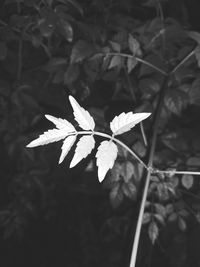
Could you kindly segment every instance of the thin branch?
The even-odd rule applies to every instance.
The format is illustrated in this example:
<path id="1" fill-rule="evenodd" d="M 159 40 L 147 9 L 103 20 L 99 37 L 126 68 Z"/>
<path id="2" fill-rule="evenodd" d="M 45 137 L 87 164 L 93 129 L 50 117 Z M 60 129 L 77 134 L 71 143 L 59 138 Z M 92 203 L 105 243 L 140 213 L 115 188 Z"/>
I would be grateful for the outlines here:
<path id="1" fill-rule="evenodd" d="M 200 172 L 192 171 L 183 171 L 169 170 L 165 170 L 153 169 L 152 171 L 153 173 L 168 174 L 174 175 L 176 174 L 180 175 L 179 174 L 183 175 L 181 174 L 185 175 L 183 174 L 190 175 L 200 175 Z"/>
<path id="2" fill-rule="evenodd" d="M 112 136 L 101 132 L 91 131 L 77 131 L 76 134 L 88 134 L 92 135 L 91 134 L 103 137 L 114 141 L 118 144 L 125 148 L 133 157 L 137 159 L 140 164 L 146 169 L 148 169 L 147 165 L 141 160 L 139 156 L 138 157 L 134 151 L 133 153 L 133 149 L 132 151 L 128 146 L 118 139 L 117 139 Z"/>
<path id="3" fill-rule="evenodd" d="M 129 58 L 134 58 L 139 62 L 144 64 L 145 65 L 146 65 L 162 74 L 165 76 L 166 76 L 169 74 L 163 70 L 159 68 L 147 61 L 133 55 L 122 53 L 110 52 L 108 53 L 97 53 L 99 54 L 111 56 L 119 56 Z"/>
<path id="4" fill-rule="evenodd" d="M 17 80 L 19 83 L 21 79 L 22 67 L 22 57 L 23 41 L 21 37 L 18 42 L 18 61 L 17 76 Z"/>
<path id="5" fill-rule="evenodd" d="M 147 148 L 147 146 L 148 145 L 146 135 L 144 129 L 143 122 L 138 123 L 140 124 L 141 133 L 143 138 L 144 144 Z"/>
<path id="6" fill-rule="evenodd" d="M 172 69 L 171 74 L 175 73 L 189 58 L 193 55 L 194 55 L 195 51 L 195 49 L 193 49 L 190 53 L 177 64 L 177 66 L 175 66 L 173 70 Z"/>
<path id="7" fill-rule="evenodd" d="M 130 263 L 129 267 L 135 267 L 139 242 L 142 225 L 143 218 L 145 207 L 145 205 L 147 198 L 151 175 L 153 168 L 153 162 L 156 144 L 157 138 L 158 128 L 161 110 L 163 105 L 164 98 L 166 89 L 166 86 L 168 82 L 168 77 L 166 77 L 163 83 L 162 89 L 160 94 L 157 108 L 153 125 L 152 141 L 149 154 L 148 166 L 148 170 L 146 178 L 145 185 L 143 193 L 142 200 L 139 213 L 136 229 L 134 241 L 132 251 Z"/>

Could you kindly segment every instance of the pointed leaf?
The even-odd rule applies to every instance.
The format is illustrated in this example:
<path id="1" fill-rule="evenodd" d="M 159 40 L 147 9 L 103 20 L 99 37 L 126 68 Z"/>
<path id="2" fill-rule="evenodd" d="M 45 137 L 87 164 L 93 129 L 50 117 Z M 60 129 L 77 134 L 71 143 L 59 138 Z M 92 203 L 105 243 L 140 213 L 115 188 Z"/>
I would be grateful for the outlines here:
<path id="1" fill-rule="evenodd" d="M 189 190 L 193 185 L 194 181 L 193 176 L 189 174 L 184 174 L 182 177 L 181 181 L 183 186 L 187 189 Z"/>
<path id="2" fill-rule="evenodd" d="M 61 155 L 59 161 L 59 165 L 62 162 L 70 150 L 76 140 L 76 135 L 71 135 L 73 136 L 69 136 L 65 139 L 61 148 L 62 150 Z"/>
<path id="3" fill-rule="evenodd" d="M 49 130 L 40 135 L 39 138 L 38 138 L 34 140 L 26 146 L 29 147 L 35 147 L 48 144 L 54 142 L 56 142 L 65 138 L 69 133 L 69 132 L 64 129 L 51 129 L 53 130 Z"/>
<path id="4" fill-rule="evenodd" d="M 141 56 L 140 44 L 139 43 L 130 33 L 129 35 L 128 42 L 130 51 L 135 55 Z"/>
<path id="5" fill-rule="evenodd" d="M 154 244 L 158 236 L 159 232 L 159 230 L 157 224 L 156 225 L 155 221 L 152 221 L 149 226 L 148 228 L 148 232 L 150 240 L 151 240 L 152 244 Z"/>
<path id="6" fill-rule="evenodd" d="M 134 57 L 129 57 L 127 60 L 127 65 L 128 73 L 129 73 L 134 69 L 137 64 L 137 59 Z"/>
<path id="7" fill-rule="evenodd" d="M 98 177 L 100 182 L 103 181 L 104 178 L 108 170 L 112 168 L 117 157 L 117 154 L 118 150 L 116 145 L 111 141 L 103 141 L 98 148 L 98 150 L 96 154 L 98 171 Z"/>
<path id="8" fill-rule="evenodd" d="M 87 111 L 79 105 L 77 101 L 71 96 L 69 96 L 69 100 L 72 106 L 74 113 L 73 112 L 76 121 L 77 121 L 80 127 L 85 130 L 94 130 L 95 125 L 94 120 L 91 115 L 90 115 L 88 111 Z"/>
<path id="9" fill-rule="evenodd" d="M 115 116 L 115 118 L 111 121 L 110 126 L 111 129 L 114 135 L 119 135 L 128 131 L 132 128 L 138 123 L 145 119 L 151 115 L 151 113 L 137 113 L 133 114 L 133 112 L 124 113 L 124 112 L 119 115 L 120 116 Z"/>
<path id="10" fill-rule="evenodd" d="M 57 118 L 51 115 L 45 115 L 45 116 L 49 121 L 53 122 L 58 129 L 64 129 L 69 132 L 75 132 L 76 130 L 72 124 L 66 120 L 65 119 Z"/>
<path id="11" fill-rule="evenodd" d="M 114 56 L 113 56 L 110 62 L 108 69 L 110 69 L 114 67 L 120 66 L 121 68 L 122 60 L 122 59 L 120 55 L 116 55 Z"/>
<path id="12" fill-rule="evenodd" d="M 70 164 L 70 168 L 74 167 L 77 164 L 83 159 L 87 157 L 91 152 L 95 145 L 95 141 L 92 135 L 88 136 L 84 136 L 80 138 L 79 142 L 78 142 L 76 147 L 75 154 Z"/>

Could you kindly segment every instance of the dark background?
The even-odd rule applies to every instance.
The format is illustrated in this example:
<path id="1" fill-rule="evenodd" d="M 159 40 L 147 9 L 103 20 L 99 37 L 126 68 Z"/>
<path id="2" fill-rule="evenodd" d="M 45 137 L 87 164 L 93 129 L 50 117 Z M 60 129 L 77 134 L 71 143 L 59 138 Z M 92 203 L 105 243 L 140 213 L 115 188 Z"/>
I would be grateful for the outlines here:
<path id="1" fill-rule="evenodd" d="M 71 170 L 68 166 L 75 150 L 73 149 L 61 165 L 57 165 L 60 152 L 60 142 L 43 147 L 27 150 L 26 145 L 44 131 L 52 127 L 51 123 L 44 119 L 44 114 L 50 114 L 73 121 L 72 111 L 68 99 L 68 94 L 74 94 L 83 107 L 89 108 L 102 129 L 107 127 L 101 111 L 105 110 L 105 121 L 109 122 L 115 115 L 132 109 L 132 99 L 128 98 L 114 100 L 113 95 L 117 92 L 117 77 L 114 73 L 107 79 L 96 78 L 95 73 L 91 69 L 90 79 L 86 79 L 85 68 L 91 68 L 81 62 L 69 71 L 71 49 L 78 39 L 87 40 L 94 37 L 93 42 L 101 46 L 113 33 L 110 29 L 106 32 L 107 23 L 116 13 L 121 19 L 119 23 L 123 29 L 125 22 L 122 18 L 129 17 L 142 23 L 154 20 L 159 11 L 155 3 L 145 5 L 145 1 L 134 0 L 112 1 L 94 1 L 90 0 L 74 1 L 0 0 L 0 7 L 0 206 L 0 267 L 60 267 L 64 266 L 75 267 L 113 267 L 128 266 L 141 197 L 142 186 L 137 188 L 137 196 L 127 192 L 128 197 L 120 195 L 110 196 L 114 184 L 109 185 L 109 175 L 101 185 L 98 181 L 96 168 L 85 172 L 86 167 L 95 154 L 94 153 Z M 160 234 L 153 247 L 149 238 L 147 226 L 143 228 L 138 254 L 138 266 L 199 267 L 200 262 L 199 187 L 198 175 L 189 193 L 179 194 L 177 198 L 186 201 L 195 209 L 195 213 L 189 209 L 186 229 L 181 225 L 166 222 L 165 226 L 159 227 Z M 199 147 L 199 135 L 200 131 L 199 116 L 199 92 L 192 103 L 185 106 L 183 98 L 175 106 L 181 107 L 171 120 L 168 126 L 162 126 L 163 131 L 171 127 L 184 134 L 180 146 L 184 151 L 179 152 L 196 157 L 195 143 Z M 199 0 L 161 1 L 162 10 L 165 18 L 171 17 L 186 30 L 200 31 Z M 179 156 L 177 151 L 172 156 L 171 149 L 169 154 L 158 154 L 163 159 L 158 163 L 165 167 Z M 52 12 L 58 4 L 62 8 L 66 5 L 66 16 L 59 23 Z M 186 79 L 188 85 L 193 84 L 199 72 L 196 63 L 191 63 L 196 72 Z M 136 92 L 135 106 L 139 107 L 143 104 L 141 96 L 150 93 L 141 91 Z M 138 81 L 139 72 L 137 68 L 135 73 L 131 72 L 133 83 Z M 191 40 L 186 46 L 186 52 L 195 45 Z M 90 50 L 83 53 L 83 59 L 90 55 Z M 162 78 L 150 73 L 159 83 Z M 95 34 L 105 31 L 99 39 Z M 128 84 L 122 79 L 122 89 Z M 96 24 L 96 29 L 89 29 L 92 24 Z M 176 139 L 171 146 L 177 146 Z M 127 135 L 125 142 L 132 138 Z M 159 142 L 159 150 L 163 146 Z M 98 144 L 102 139 L 96 139 Z M 140 133 L 138 127 L 135 132 Z"/>

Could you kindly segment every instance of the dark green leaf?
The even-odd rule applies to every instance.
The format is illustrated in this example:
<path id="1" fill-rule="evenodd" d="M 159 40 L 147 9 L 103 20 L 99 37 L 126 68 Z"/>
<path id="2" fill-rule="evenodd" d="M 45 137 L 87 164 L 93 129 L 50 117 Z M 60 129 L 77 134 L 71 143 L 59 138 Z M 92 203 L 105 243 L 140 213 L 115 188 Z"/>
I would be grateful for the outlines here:
<path id="1" fill-rule="evenodd" d="M 137 61 L 135 57 L 129 57 L 127 60 L 127 65 L 128 73 L 129 73 L 134 69 L 137 64 Z"/>
<path id="2" fill-rule="evenodd" d="M 180 230 L 185 231 L 187 227 L 185 220 L 181 217 L 179 215 L 178 220 L 178 225 Z"/>
<path id="3" fill-rule="evenodd" d="M 142 52 L 141 54 L 140 46 L 139 42 L 130 34 L 129 35 L 128 42 L 130 51 L 134 54 L 132 55 L 141 56 Z"/>
<path id="4" fill-rule="evenodd" d="M 90 44 L 83 40 L 80 40 L 76 42 L 72 49 L 71 56 L 71 63 L 76 63 L 80 62 L 89 57 L 94 53 L 94 47 Z"/>
<path id="5" fill-rule="evenodd" d="M 170 89 L 166 95 L 165 100 L 165 104 L 169 111 L 176 114 L 176 115 L 180 115 L 183 109 L 187 106 L 188 102 L 188 95 L 184 92 L 180 90 L 176 89 Z"/>
<path id="6" fill-rule="evenodd" d="M 184 174 L 182 177 L 181 181 L 183 186 L 187 189 L 189 189 L 193 186 L 194 180 L 192 175 L 188 174 Z"/>
<path id="7" fill-rule="evenodd" d="M 71 84 L 76 81 L 80 73 L 80 70 L 79 65 L 75 64 L 70 64 L 72 65 L 69 65 L 65 73 L 64 74 L 64 84 Z"/>
<path id="8" fill-rule="evenodd" d="M 137 195 L 137 190 L 134 184 L 130 181 L 131 182 L 125 183 L 123 183 L 122 186 L 122 190 L 125 196 L 131 199 L 135 200 Z"/>
<path id="9" fill-rule="evenodd" d="M 157 224 L 156 225 L 155 221 L 153 221 L 149 224 L 148 231 L 149 237 L 152 243 L 153 244 L 154 244 L 158 236 L 159 232 L 159 230 Z"/>
<path id="10" fill-rule="evenodd" d="M 147 212 L 146 211 L 143 215 L 143 224 L 146 224 L 150 222 L 152 216 L 151 213 Z"/>
<path id="11" fill-rule="evenodd" d="M 123 192 L 122 192 L 120 184 L 119 183 L 115 185 L 112 189 L 110 193 L 110 200 L 113 207 L 116 208 L 122 203 L 123 199 Z"/>
<path id="12" fill-rule="evenodd" d="M 120 55 L 117 55 L 112 57 L 108 68 L 110 69 L 114 67 L 116 67 L 121 68 L 122 64 L 122 59 Z"/>
<path id="13" fill-rule="evenodd" d="M 60 22 L 60 28 L 59 26 L 61 33 L 68 42 L 72 42 L 73 38 L 73 30 L 71 25 L 68 21 L 61 19 Z"/>

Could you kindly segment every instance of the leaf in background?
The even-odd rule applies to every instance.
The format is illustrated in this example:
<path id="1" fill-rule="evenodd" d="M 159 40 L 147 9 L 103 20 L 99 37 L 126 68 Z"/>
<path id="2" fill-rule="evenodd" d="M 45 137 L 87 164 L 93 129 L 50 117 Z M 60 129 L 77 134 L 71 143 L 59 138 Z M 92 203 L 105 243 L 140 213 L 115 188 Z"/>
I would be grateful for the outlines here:
<path id="1" fill-rule="evenodd" d="M 129 35 L 128 42 L 130 51 L 134 54 L 133 55 L 141 56 L 142 53 L 141 52 L 140 45 L 138 41 L 130 34 Z"/>
<path id="2" fill-rule="evenodd" d="M 72 135 L 74 136 L 69 136 L 65 139 L 61 148 L 62 151 L 61 154 L 59 161 L 59 164 L 62 163 L 62 162 L 70 150 L 76 140 L 76 135 Z"/>
<path id="3" fill-rule="evenodd" d="M 111 203 L 114 208 L 117 208 L 122 202 L 124 197 L 123 193 L 121 189 L 120 183 L 117 183 L 111 190 L 109 195 Z"/>
<path id="4" fill-rule="evenodd" d="M 133 112 L 124 113 L 124 112 L 119 115 L 120 116 L 115 116 L 115 117 L 110 123 L 110 128 L 112 131 L 114 135 L 119 135 L 128 131 L 131 129 L 138 123 L 145 119 L 151 115 L 151 113 L 137 113 L 133 114 Z"/>
<path id="5" fill-rule="evenodd" d="M 159 232 L 159 230 L 157 224 L 156 225 L 155 221 L 153 221 L 149 224 L 148 231 L 149 237 L 152 243 L 153 244 L 154 244 L 158 236 Z"/>
<path id="6" fill-rule="evenodd" d="M 92 135 L 89 136 L 85 135 L 87 136 L 82 136 L 78 142 L 76 148 L 74 156 L 70 164 L 70 168 L 74 167 L 77 164 L 83 159 L 87 157 L 91 152 L 95 145 L 95 141 Z"/>
<path id="7" fill-rule="evenodd" d="M 165 221 L 164 217 L 160 214 L 154 214 L 154 218 L 163 225 L 165 225 Z"/>
<path id="8" fill-rule="evenodd" d="M 178 220 L 178 225 L 180 230 L 185 231 L 187 227 L 185 220 L 181 217 L 179 215 Z"/>
<path id="9" fill-rule="evenodd" d="M 76 81 L 80 73 L 80 68 L 78 64 L 70 64 L 67 69 L 65 73 L 64 74 L 64 84 L 70 85 L 71 84 Z"/>
<path id="10" fill-rule="evenodd" d="M 184 174 L 182 177 L 181 181 L 183 186 L 187 189 L 189 190 L 193 185 L 194 181 L 193 176 L 189 174 Z"/>
<path id="11" fill-rule="evenodd" d="M 34 147 L 48 144 L 54 142 L 56 142 L 65 138 L 69 133 L 70 132 L 66 131 L 63 127 L 63 129 L 55 129 L 49 130 L 40 135 L 39 138 L 38 138 L 34 140 L 26 146 L 29 147 Z"/>
<path id="12" fill-rule="evenodd" d="M 94 49 L 92 45 L 83 40 L 78 40 L 74 45 L 72 49 L 70 61 L 72 62 L 70 63 L 76 63 L 80 62 L 85 59 L 89 57 L 94 53 Z"/>
<path id="13" fill-rule="evenodd" d="M 135 169 L 133 164 L 129 161 L 127 161 L 122 164 L 123 168 L 123 172 L 124 180 L 125 182 L 129 182 L 129 181 L 132 177 L 134 173 Z"/>
<path id="14" fill-rule="evenodd" d="M 112 168 L 117 157 L 117 154 L 118 150 L 116 145 L 111 141 L 103 141 L 98 148 L 98 150 L 96 154 L 97 161 L 96 162 L 98 169 L 98 177 L 100 182 L 103 181 L 108 170 Z"/>
<path id="15" fill-rule="evenodd" d="M 127 60 L 127 65 L 128 73 L 129 73 L 134 69 L 137 64 L 137 59 L 134 57 L 129 57 Z"/>
<path id="16" fill-rule="evenodd" d="M 151 219 L 152 216 L 151 213 L 147 212 L 146 211 L 143 215 L 143 222 L 141 223 L 145 224 L 149 223 Z"/>
<path id="17" fill-rule="evenodd" d="M 127 183 L 123 183 L 122 186 L 122 190 L 125 196 L 133 200 L 135 200 L 137 195 L 137 191 L 136 186 L 132 183 L 134 182 L 130 181 Z"/>
<path id="18" fill-rule="evenodd" d="M 73 38 L 73 29 L 70 23 L 67 21 L 63 19 L 60 19 L 59 24 L 60 28 L 59 26 L 59 29 L 61 33 L 68 42 L 72 42 Z"/>
<path id="19" fill-rule="evenodd" d="M 59 67 L 63 67 L 67 62 L 66 58 L 58 57 L 54 57 L 50 59 L 46 65 L 42 68 L 43 70 L 51 73 L 52 72 L 57 72 L 59 68 Z"/>
<path id="20" fill-rule="evenodd" d="M 108 69 L 110 69 L 114 67 L 120 67 L 121 68 L 122 63 L 122 59 L 120 55 L 116 55 L 112 57 L 110 63 L 108 67 Z"/>
<path id="21" fill-rule="evenodd" d="M 74 112 L 73 112 L 75 119 L 78 123 L 81 128 L 85 130 L 91 130 L 93 131 L 95 127 L 94 119 L 91 116 L 88 111 L 87 111 L 79 105 L 77 101 L 71 96 L 69 96 L 69 100 L 70 102 Z"/>
<path id="22" fill-rule="evenodd" d="M 120 44 L 116 42 L 111 41 L 109 42 L 111 45 L 112 49 L 116 52 L 120 53 L 121 49 L 121 45 Z"/>
<path id="23" fill-rule="evenodd" d="M 165 97 L 165 105 L 170 112 L 177 114 L 175 115 L 180 115 L 183 109 L 187 106 L 188 102 L 188 94 L 182 91 L 177 89 L 172 89 L 174 90 L 169 90 Z"/>
<path id="24" fill-rule="evenodd" d="M 75 7 L 79 12 L 82 16 L 83 14 L 83 10 L 79 3 L 75 0 L 57 0 L 60 2 L 65 4 L 69 3 Z"/>
<path id="25" fill-rule="evenodd" d="M 65 119 L 57 118 L 51 115 L 45 115 L 46 118 L 53 123 L 54 123 L 55 126 L 59 129 L 64 129 L 68 131 L 68 133 L 72 132 L 76 132 L 76 130 L 72 124 L 66 120 Z"/>

